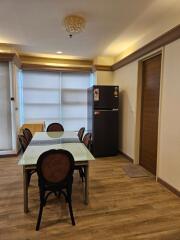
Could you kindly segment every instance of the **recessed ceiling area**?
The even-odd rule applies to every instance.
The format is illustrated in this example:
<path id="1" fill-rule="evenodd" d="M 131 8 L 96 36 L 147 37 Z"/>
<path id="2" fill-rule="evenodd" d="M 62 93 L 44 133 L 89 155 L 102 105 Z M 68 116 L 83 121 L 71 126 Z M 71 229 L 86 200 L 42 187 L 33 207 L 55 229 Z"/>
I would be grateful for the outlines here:
<path id="1" fill-rule="evenodd" d="M 177 25 L 180 21 L 180 0 L 138 0 L 134 1 L 130 0 L 85 0 L 32 0 L 28 1 L 20 0 L 0 0 L 0 43 L 12 44 L 20 52 L 27 54 L 45 54 L 50 56 L 55 55 L 61 57 L 76 58 L 74 57 L 92 59 L 98 56 L 111 56 L 116 57 L 123 51 L 136 44 L 138 45 L 143 41 L 148 41 L 167 30 Z M 86 26 L 84 31 L 70 38 L 63 25 L 63 18 L 70 14 L 77 14 L 86 18 Z M 63 51 L 62 55 L 56 55 L 56 51 Z"/>

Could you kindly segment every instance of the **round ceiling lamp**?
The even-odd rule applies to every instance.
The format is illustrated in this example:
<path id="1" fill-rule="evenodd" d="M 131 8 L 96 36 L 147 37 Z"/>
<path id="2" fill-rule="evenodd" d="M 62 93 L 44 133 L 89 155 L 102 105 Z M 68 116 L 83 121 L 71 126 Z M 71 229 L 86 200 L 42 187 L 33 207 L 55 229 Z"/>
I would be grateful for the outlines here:
<path id="1" fill-rule="evenodd" d="M 86 21 L 85 20 L 83 17 L 75 15 L 69 15 L 64 18 L 64 24 L 65 28 L 68 33 L 70 38 L 72 38 L 73 34 L 75 34 L 83 31 L 84 30 Z"/>

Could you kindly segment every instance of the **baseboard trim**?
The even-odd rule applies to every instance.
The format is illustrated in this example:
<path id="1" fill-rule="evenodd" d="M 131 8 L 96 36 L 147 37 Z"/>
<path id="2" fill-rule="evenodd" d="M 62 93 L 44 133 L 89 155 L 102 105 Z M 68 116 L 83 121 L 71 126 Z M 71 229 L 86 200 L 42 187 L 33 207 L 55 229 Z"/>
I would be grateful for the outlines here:
<path id="1" fill-rule="evenodd" d="M 125 157 L 131 162 L 133 163 L 134 161 L 132 158 L 123 152 L 121 151 L 118 152 Z"/>
<path id="2" fill-rule="evenodd" d="M 21 150 L 20 148 L 17 153 L 9 154 L 0 155 L 0 158 L 5 158 L 12 157 L 16 157 L 20 154 Z"/>
<path id="3" fill-rule="evenodd" d="M 158 182 L 164 186 L 169 190 L 179 197 L 180 197 L 180 191 L 175 188 L 169 184 L 165 181 L 158 177 L 157 180 Z"/>
<path id="4" fill-rule="evenodd" d="M 17 157 L 18 155 L 18 153 L 14 154 L 10 154 L 0 155 L 0 158 L 4 158 L 13 157 Z"/>

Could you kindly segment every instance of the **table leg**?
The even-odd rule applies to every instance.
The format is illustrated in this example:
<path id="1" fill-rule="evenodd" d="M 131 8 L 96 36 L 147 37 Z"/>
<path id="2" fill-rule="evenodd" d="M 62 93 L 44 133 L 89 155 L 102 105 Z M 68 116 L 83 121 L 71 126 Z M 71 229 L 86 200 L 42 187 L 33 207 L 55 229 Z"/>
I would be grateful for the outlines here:
<path id="1" fill-rule="evenodd" d="M 85 180 L 85 185 L 84 198 L 84 202 L 87 206 L 89 202 L 89 165 L 88 163 L 85 167 L 84 165 Z"/>
<path id="2" fill-rule="evenodd" d="M 23 192 L 24 196 L 24 213 L 27 213 L 28 211 L 28 175 L 27 171 L 25 167 L 23 167 L 23 182 L 24 194 Z"/>

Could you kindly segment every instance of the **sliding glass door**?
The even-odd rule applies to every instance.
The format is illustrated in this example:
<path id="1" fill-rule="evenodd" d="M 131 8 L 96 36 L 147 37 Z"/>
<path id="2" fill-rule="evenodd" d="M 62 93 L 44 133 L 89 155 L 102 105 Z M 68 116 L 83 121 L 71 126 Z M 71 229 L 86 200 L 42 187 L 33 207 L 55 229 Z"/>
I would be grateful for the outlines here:
<path id="1" fill-rule="evenodd" d="M 0 154 L 3 153 L 9 153 L 9 151 L 11 151 L 13 147 L 12 138 L 12 117 L 11 119 L 12 114 L 11 93 L 12 89 L 11 86 L 12 86 L 10 77 L 9 64 L 8 62 L 0 62 Z"/>

